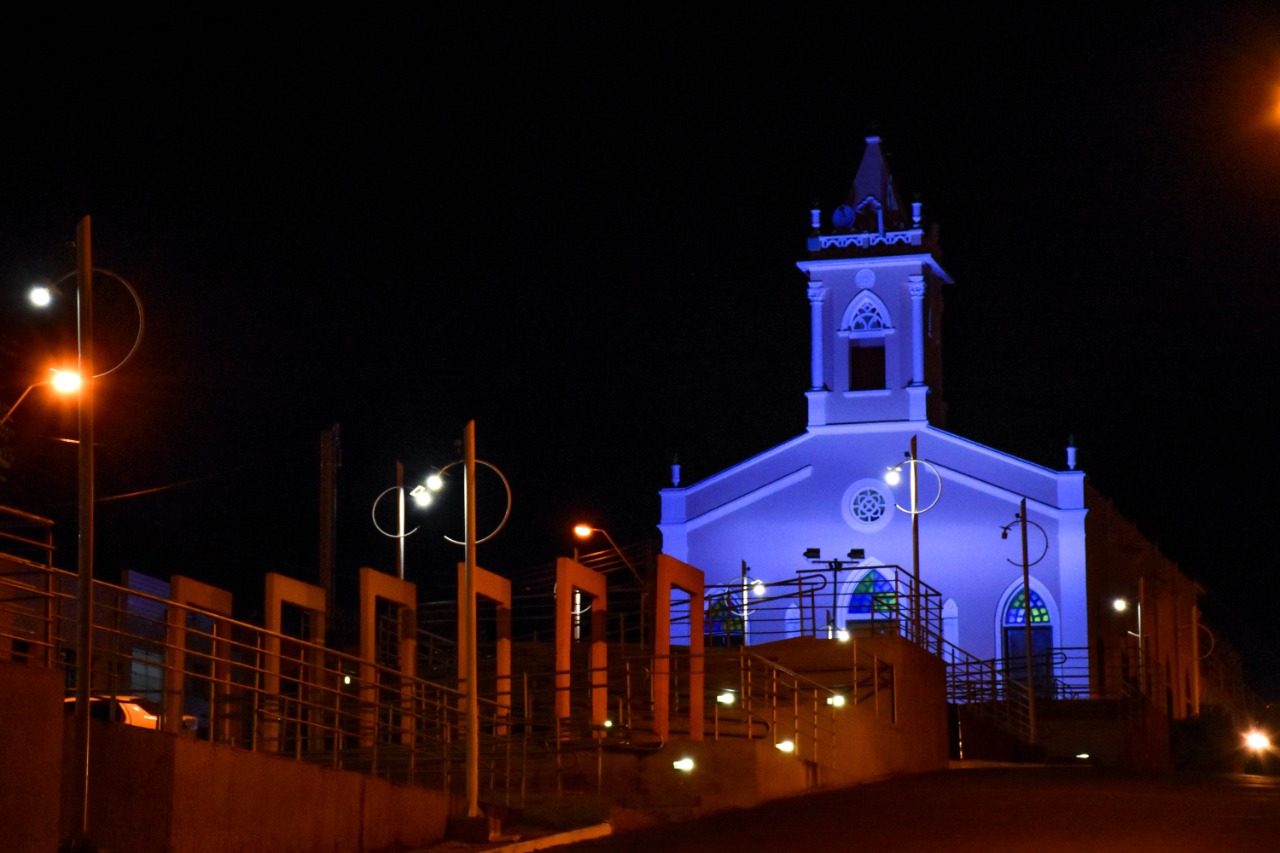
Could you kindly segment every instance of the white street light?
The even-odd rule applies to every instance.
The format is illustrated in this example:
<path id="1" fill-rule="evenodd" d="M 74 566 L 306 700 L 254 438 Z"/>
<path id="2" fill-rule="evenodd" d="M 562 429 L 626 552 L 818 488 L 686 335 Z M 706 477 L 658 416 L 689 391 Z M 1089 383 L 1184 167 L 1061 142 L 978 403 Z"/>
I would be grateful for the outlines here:
<path id="1" fill-rule="evenodd" d="M 466 640 L 465 681 L 463 692 L 466 699 L 466 786 L 467 818 L 483 817 L 479 804 L 479 713 L 478 666 L 476 642 L 476 601 L 475 578 L 478 571 L 476 545 L 486 542 L 502 530 L 510 516 L 512 499 L 510 484 L 499 468 L 475 456 L 475 421 L 469 421 L 463 430 L 463 458 L 446 464 L 409 493 L 420 506 L 430 502 L 421 499 L 443 488 L 443 477 L 452 467 L 464 465 L 464 537 L 461 541 L 444 534 L 445 541 L 464 547 L 463 604 L 459 615 L 461 635 Z M 503 516 L 494 529 L 481 538 L 476 534 L 476 466 L 484 466 L 498 475 L 506 492 L 506 506 Z M 374 502 L 374 525 L 384 535 L 398 539 L 400 544 L 400 575 L 403 580 L 403 543 L 405 538 L 418 530 L 404 531 L 404 507 L 403 468 L 397 463 L 397 485 L 384 491 Z M 382 529 L 375 518 L 378 501 L 394 490 L 399 492 L 399 531 L 393 534 Z"/>
<path id="2" fill-rule="evenodd" d="M 405 531 L 405 491 L 403 483 L 403 466 L 397 461 L 396 466 L 396 485 L 385 490 L 374 500 L 371 513 L 374 526 L 383 535 L 397 540 L 396 563 L 396 573 L 400 580 L 404 580 L 404 559 L 405 539 L 417 531 L 416 526 L 413 530 Z M 396 491 L 398 498 L 398 527 L 395 533 L 385 531 L 377 521 L 377 508 L 384 496 Z M 443 479 L 437 474 L 432 474 L 425 483 L 417 486 L 408 493 L 418 507 L 425 508 L 430 504 L 433 498 L 433 492 L 439 491 L 443 486 Z"/>
<path id="3" fill-rule="evenodd" d="M 1143 601 L 1145 597 L 1145 576 L 1140 576 L 1138 596 L 1135 606 L 1136 614 L 1136 631 L 1126 632 L 1137 639 L 1138 649 L 1138 674 L 1142 692 L 1146 695 L 1148 688 L 1145 676 L 1145 639 L 1143 629 Z M 1131 602 L 1118 596 L 1113 602 L 1113 609 L 1118 613 L 1127 612 Z"/>
<path id="4" fill-rule="evenodd" d="M 940 498 L 942 489 L 942 478 L 936 468 L 926 461 L 919 459 L 917 453 L 917 437 L 912 435 L 906 461 L 889 468 L 884 477 L 889 486 L 895 485 L 901 481 L 901 470 L 904 464 L 909 467 L 909 507 L 904 507 L 895 502 L 895 508 L 912 516 L 912 573 L 913 587 L 911 591 L 911 628 L 917 641 L 921 640 L 920 611 L 920 601 L 919 516 L 934 507 Z M 921 506 L 919 500 L 919 483 L 916 469 L 919 465 L 923 465 L 930 470 L 937 479 L 938 490 L 932 501 L 926 506 Z"/>

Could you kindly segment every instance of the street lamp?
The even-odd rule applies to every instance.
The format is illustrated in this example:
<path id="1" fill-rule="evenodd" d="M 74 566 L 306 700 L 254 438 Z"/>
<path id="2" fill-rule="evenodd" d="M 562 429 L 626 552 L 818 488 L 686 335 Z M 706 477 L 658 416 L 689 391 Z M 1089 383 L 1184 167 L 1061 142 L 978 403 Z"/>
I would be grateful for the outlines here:
<path id="1" fill-rule="evenodd" d="M 614 552 L 633 575 L 640 587 L 641 606 L 640 619 L 640 640 L 643 645 L 645 634 L 645 618 L 648 601 L 648 590 L 643 579 L 637 569 L 626 556 L 606 530 L 594 527 L 584 523 L 579 523 L 573 527 L 574 534 L 580 539 L 586 540 L 597 533 L 604 537 Z"/>
<path id="2" fill-rule="evenodd" d="M 49 384 L 55 391 L 65 394 L 76 393 L 80 388 L 82 383 L 78 373 L 50 368 L 50 372 L 54 375 L 49 379 L 30 384 L 0 419 L 0 425 L 7 423 L 18 407 L 35 388 Z"/>
<path id="3" fill-rule="evenodd" d="M 462 445 L 464 458 L 446 464 L 408 493 L 420 507 L 431 503 L 431 494 L 443 488 L 443 478 L 451 468 L 462 464 L 464 472 L 464 538 L 460 540 L 444 535 L 445 541 L 464 547 L 464 605 L 460 614 L 461 632 L 466 639 L 465 684 L 464 694 L 466 702 L 466 761 L 467 819 L 483 818 L 479 805 L 479 768 L 478 655 L 476 645 L 476 602 L 475 579 L 477 572 L 476 547 L 492 538 L 502 530 L 510 516 L 512 495 L 509 482 L 497 467 L 475 457 L 475 421 L 469 421 L 464 429 Z M 484 466 L 498 475 L 506 492 L 506 506 L 503 516 L 494 529 L 483 537 L 478 537 L 476 523 L 476 465 Z M 378 527 L 382 534 L 399 538 L 400 542 L 414 531 L 404 532 L 403 511 L 401 507 L 399 534 L 390 534 Z M 398 485 L 381 493 L 378 500 L 390 492 L 398 489 L 403 508 L 403 476 L 398 465 Z"/>
<path id="4" fill-rule="evenodd" d="M 888 468 L 885 475 L 886 482 L 891 486 L 897 485 L 901 480 L 901 470 L 904 464 L 909 467 L 909 484 L 910 506 L 904 507 L 895 502 L 895 509 L 911 514 L 912 522 L 912 575 L 913 581 L 911 615 L 912 629 L 916 635 L 913 639 L 920 640 L 919 609 L 920 584 L 919 567 L 919 515 L 933 508 L 940 498 L 942 489 L 942 479 L 938 471 L 932 464 L 918 458 L 917 451 L 917 436 L 913 435 L 910 442 L 910 448 L 906 456 L 906 461 Z M 938 492 L 927 506 L 921 507 L 919 501 L 917 466 L 922 464 L 927 467 L 938 480 Z"/>
<path id="5" fill-rule="evenodd" d="M 1027 499 L 1023 497 L 1014 521 L 1001 527 L 1001 540 L 1007 539 L 1011 527 L 1015 524 L 1020 526 L 1021 552 L 1021 563 L 1023 575 L 1023 604 L 1024 640 L 1026 687 L 1028 699 L 1028 725 L 1030 742 L 1034 744 L 1036 740 L 1036 703 L 1034 683 L 1032 629 L 1032 601 L 1029 580 L 1029 568 L 1042 560 L 1047 553 L 1049 545 L 1048 535 L 1041 526 L 1027 518 Z M 1028 523 L 1038 529 L 1044 540 L 1044 545 L 1041 555 L 1034 560 L 1029 560 L 1027 527 Z"/>
<path id="6" fill-rule="evenodd" d="M 76 284 L 76 308 L 80 387 L 78 427 L 78 507 L 79 511 L 78 566 L 78 607 L 75 716 L 79 740 L 77 747 L 82 753 L 80 836 L 77 842 L 83 846 L 88 844 L 90 744 L 90 725 L 89 708 L 91 668 L 93 611 L 94 501 L 94 388 L 96 380 L 118 370 L 136 353 L 142 338 L 145 320 L 141 301 L 135 289 L 118 274 L 92 266 L 91 217 L 85 216 L 78 223 L 76 237 L 76 269 L 48 285 L 36 289 L 32 294 L 35 304 L 48 306 L 59 292 L 58 285 L 74 277 Z M 126 288 L 137 310 L 138 328 L 131 348 L 117 364 L 103 373 L 95 373 L 93 278 L 95 273 L 113 278 Z"/>
<path id="7" fill-rule="evenodd" d="M 1129 635 L 1137 638 L 1138 648 L 1138 666 L 1139 682 L 1144 695 L 1148 692 L 1145 677 L 1145 657 L 1142 610 L 1145 593 L 1145 577 L 1140 576 L 1138 598 L 1136 602 L 1136 632 L 1128 631 Z M 1130 605 L 1129 600 L 1117 596 L 1112 602 L 1113 608 L 1117 613 L 1123 613 L 1127 611 Z"/>
<path id="8" fill-rule="evenodd" d="M 410 531 L 405 531 L 405 496 L 403 464 L 396 462 L 396 485 L 385 490 L 374 500 L 371 511 L 371 515 L 374 526 L 382 535 L 397 540 L 396 559 L 396 574 L 401 581 L 404 577 L 405 540 L 419 529 L 416 527 Z M 439 473 L 433 473 L 408 493 L 418 507 L 425 508 L 432 503 L 434 494 L 443 488 L 443 479 Z M 392 492 L 396 492 L 398 497 L 398 526 L 396 532 L 389 532 L 380 525 L 377 518 L 377 508 L 382 499 Z"/>

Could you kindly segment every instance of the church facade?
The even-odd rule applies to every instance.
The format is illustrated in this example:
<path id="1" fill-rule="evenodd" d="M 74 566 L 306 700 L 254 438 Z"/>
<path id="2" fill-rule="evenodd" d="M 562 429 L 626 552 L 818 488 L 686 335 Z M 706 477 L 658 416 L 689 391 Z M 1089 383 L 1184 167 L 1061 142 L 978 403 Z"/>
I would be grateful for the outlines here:
<path id="1" fill-rule="evenodd" d="M 709 586 L 743 590 L 736 598 L 752 613 L 747 583 L 771 590 L 814 588 L 807 609 L 803 593 L 766 628 L 765 618 L 748 619 L 740 643 L 802 633 L 835 636 L 891 615 L 905 617 L 910 599 L 948 655 L 1000 661 L 1007 671 L 1020 667 L 1031 641 L 1038 690 L 1082 697 L 1112 664 L 1133 668 L 1151 654 L 1150 625 L 1135 631 L 1130 617 L 1109 614 L 1113 597 L 1138 597 L 1138 575 L 1153 568 L 1123 569 L 1121 552 L 1087 548 L 1090 491 L 1067 446 L 1062 470 L 1049 469 L 946 431 L 942 391 L 942 297 L 952 281 L 938 261 L 936 236 L 923 226 L 921 204 L 902 204 L 876 137 L 870 137 L 847 199 L 828 216 L 813 210 L 809 257 L 797 264 L 806 284 L 811 322 L 807 429 L 805 433 L 696 483 L 661 490 L 662 551 L 704 571 Z M 1160 571 L 1178 580 L 1144 589 L 1149 617 L 1156 597 L 1177 586 L 1181 609 L 1164 617 L 1175 650 L 1167 674 L 1185 711 L 1194 706 L 1196 588 L 1164 560 Z"/>

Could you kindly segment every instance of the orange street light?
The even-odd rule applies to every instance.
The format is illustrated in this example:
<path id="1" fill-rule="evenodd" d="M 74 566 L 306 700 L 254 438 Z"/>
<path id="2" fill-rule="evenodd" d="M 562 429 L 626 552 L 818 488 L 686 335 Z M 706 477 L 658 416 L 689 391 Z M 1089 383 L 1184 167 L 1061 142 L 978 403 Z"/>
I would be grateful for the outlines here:
<path id="1" fill-rule="evenodd" d="M 12 415 L 33 389 L 45 385 L 51 385 L 57 392 L 67 394 L 77 392 L 81 386 L 81 379 L 78 373 L 67 371 L 61 371 L 51 368 L 50 372 L 54 374 L 52 378 L 31 384 L 24 391 L 17 400 L 6 412 L 0 420 L 0 424 L 7 423 Z"/>
<path id="2" fill-rule="evenodd" d="M 643 583 L 639 573 L 633 564 L 626 557 L 607 531 L 581 523 L 574 526 L 573 531 L 576 536 L 581 539 L 587 539 L 594 533 L 599 533 L 606 539 L 614 551 L 631 572 L 638 582 Z"/>
<path id="3" fill-rule="evenodd" d="M 630 571 L 639 585 L 640 597 L 640 636 L 642 644 L 646 635 L 646 616 L 650 594 L 650 589 L 634 565 L 625 555 L 607 531 L 582 523 L 573 526 L 573 533 L 580 539 L 587 539 L 597 532 L 604 537 L 614 552 Z"/>

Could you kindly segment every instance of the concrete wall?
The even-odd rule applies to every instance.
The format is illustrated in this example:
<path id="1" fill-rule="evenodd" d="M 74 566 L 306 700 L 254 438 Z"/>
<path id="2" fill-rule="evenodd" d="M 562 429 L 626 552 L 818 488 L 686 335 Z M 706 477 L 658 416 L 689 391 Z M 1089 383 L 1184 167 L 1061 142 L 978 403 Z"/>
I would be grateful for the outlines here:
<path id="1" fill-rule="evenodd" d="M 607 751 L 598 757 L 603 763 L 602 791 L 636 812 L 647 811 L 649 820 L 678 819 L 731 808 L 742 808 L 820 788 L 857 784 L 903 774 L 943 770 L 949 765 L 944 663 L 897 636 L 859 641 L 859 649 L 895 666 L 893 698 L 883 693 L 879 704 L 869 701 L 843 707 L 836 714 L 834 767 L 820 767 L 774 748 L 772 737 L 754 738 L 725 737 L 695 742 L 676 737 L 654 752 L 635 754 Z M 763 654 L 789 668 L 814 675 L 840 667 L 846 681 L 855 656 L 853 645 L 805 637 L 762 646 Z M 596 755 L 579 753 L 581 776 L 594 782 Z M 693 772 L 675 771 L 673 761 L 686 757 L 694 760 Z M 638 826 L 646 821 L 634 812 L 625 818 Z"/>
<path id="2" fill-rule="evenodd" d="M 104 850 L 148 850 L 184 853 L 269 850 L 275 853 L 346 853 L 431 844 L 444 838 L 450 799 L 440 792 L 398 785 L 378 779 L 165 733 L 94 721 L 92 731 L 90 840 Z M 64 805 L 63 836 L 71 837 L 79 812 Z M 68 747 L 63 778 L 75 779 L 74 757 Z M 72 744 L 73 727 L 66 725 L 66 744 Z M 69 785 L 64 785 L 64 796 L 75 796 Z"/>
<path id="3" fill-rule="evenodd" d="M 13 851 L 54 851 L 59 845 L 59 790 L 63 745 L 63 685 L 61 672 L 0 660 L 0 829 L 0 848 Z"/>

